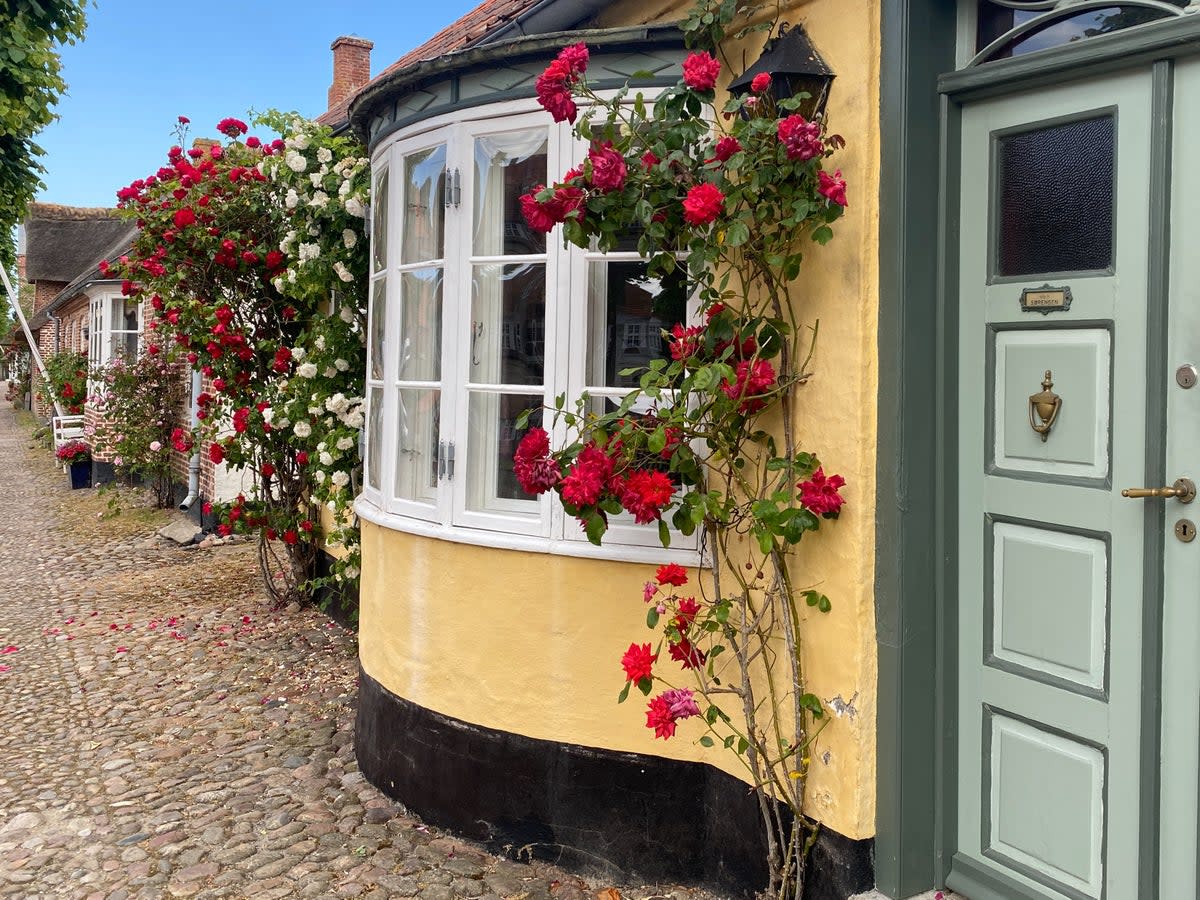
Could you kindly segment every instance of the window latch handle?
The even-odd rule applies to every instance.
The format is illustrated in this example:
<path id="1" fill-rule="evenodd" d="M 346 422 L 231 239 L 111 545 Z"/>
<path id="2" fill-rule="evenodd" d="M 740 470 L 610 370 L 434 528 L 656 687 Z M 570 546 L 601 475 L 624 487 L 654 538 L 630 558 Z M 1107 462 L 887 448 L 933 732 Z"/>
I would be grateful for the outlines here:
<path id="1" fill-rule="evenodd" d="M 461 172 L 457 167 L 453 171 L 452 203 L 454 207 L 458 208 L 461 203 L 462 188 L 461 187 Z"/>

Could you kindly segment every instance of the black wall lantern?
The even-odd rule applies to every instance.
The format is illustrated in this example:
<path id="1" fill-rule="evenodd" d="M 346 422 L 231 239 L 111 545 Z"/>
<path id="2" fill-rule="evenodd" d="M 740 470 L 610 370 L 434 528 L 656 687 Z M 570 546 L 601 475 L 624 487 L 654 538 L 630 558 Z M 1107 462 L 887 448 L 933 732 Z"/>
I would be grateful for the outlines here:
<path id="1" fill-rule="evenodd" d="M 754 76 L 764 72 L 772 75 L 771 92 L 777 101 L 804 93 L 809 95 L 798 111 L 808 119 L 814 119 L 823 113 L 834 75 L 832 70 L 815 49 L 801 25 L 791 27 L 786 23 L 780 23 L 778 34 L 768 40 L 759 59 L 744 73 L 730 84 L 729 90 L 732 95 L 748 94 Z"/>

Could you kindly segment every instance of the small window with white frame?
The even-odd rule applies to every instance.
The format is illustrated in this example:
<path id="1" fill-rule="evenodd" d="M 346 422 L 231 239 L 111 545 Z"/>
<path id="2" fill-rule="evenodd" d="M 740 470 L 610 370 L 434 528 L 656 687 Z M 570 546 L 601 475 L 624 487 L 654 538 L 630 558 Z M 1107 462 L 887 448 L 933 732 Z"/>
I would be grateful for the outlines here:
<path id="1" fill-rule="evenodd" d="M 142 305 L 138 299 L 123 296 L 118 293 L 105 293 L 91 298 L 89 314 L 89 337 L 88 346 L 89 364 L 94 367 L 109 364 L 116 356 L 132 361 L 138 356 L 143 326 Z"/>

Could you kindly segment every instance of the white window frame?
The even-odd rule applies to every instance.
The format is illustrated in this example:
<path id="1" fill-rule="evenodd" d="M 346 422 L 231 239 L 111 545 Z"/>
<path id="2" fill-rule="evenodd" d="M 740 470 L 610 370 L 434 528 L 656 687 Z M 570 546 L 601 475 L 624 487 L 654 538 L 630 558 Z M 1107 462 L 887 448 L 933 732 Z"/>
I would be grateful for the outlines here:
<path id="1" fill-rule="evenodd" d="M 440 116 L 406 130 L 375 151 L 372 162 L 375 184 L 384 170 L 389 173 L 387 197 L 373 197 L 373 204 L 386 203 L 386 269 L 380 273 L 372 263 L 371 281 L 386 279 L 385 349 L 382 381 L 373 380 L 368 367 L 368 396 L 381 387 L 384 400 L 381 437 L 367 441 L 378 448 L 380 485 L 365 483 L 356 510 L 366 520 L 388 528 L 460 542 L 558 554 L 639 561 L 698 563 L 699 535 L 685 536 L 673 531 L 671 548 L 662 548 L 656 527 L 635 525 L 629 516 L 612 517 L 602 547 L 589 544 L 579 525 L 549 493 L 535 499 L 506 502 L 493 497 L 486 510 L 472 509 L 468 501 L 469 403 L 472 393 L 519 392 L 520 386 L 470 383 L 473 322 L 472 278 L 475 265 L 532 263 L 546 266 L 546 306 L 544 323 L 536 335 L 522 332 L 520 339 L 542 342 L 545 378 L 540 389 L 530 385 L 529 394 L 542 394 L 543 405 L 550 411 L 556 395 L 564 392 L 571 404 L 584 388 L 588 350 L 588 263 L 598 260 L 639 260 L 636 252 L 606 255 L 564 248 L 560 227 L 547 234 L 545 256 L 472 257 L 474 140 L 483 135 L 539 128 L 547 130 L 547 183 L 584 157 L 587 145 L 575 140 L 567 124 L 555 124 L 533 100 L 500 102 L 473 112 Z M 426 386 L 441 389 L 439 438 L 447 445 L 454 441 L 454 479 L 439 479 L 433 503 L 421 503 L 395 497 L 399 398 L 400 280 L 404 271 L 418 266 L 400 262 L 405 156 L 445 144 L 447 169 L 460 172 L 459 206 L 446 212 L 444 257 L 427 265 L 442 265 L 441 379 Z M 544 423 L 556 447 L 567 439 L 566 425 L 551 426 L 552 412 L 546 411 Z M 603 393 L 619 397 L 627 391 L 616 387 Z"/>
<path id="2" fill-rule="evenodd" d="M 87 350 L 89 367 L 93 369 L 108 364 L 114 357 L 112 344 L 116 335 L 137 335 L 137 349 L 134 357 L 140 356 L 142 349 L 142 336 L 144 332 L 144 305 L 137 303 L 137 331 L 114 328 L 112 324 L 115 309 L 119 307 L 123 308 L 127 299 L 118 291 L 105 291 L 90 297 L 88 319 L 90 324 Z"/>

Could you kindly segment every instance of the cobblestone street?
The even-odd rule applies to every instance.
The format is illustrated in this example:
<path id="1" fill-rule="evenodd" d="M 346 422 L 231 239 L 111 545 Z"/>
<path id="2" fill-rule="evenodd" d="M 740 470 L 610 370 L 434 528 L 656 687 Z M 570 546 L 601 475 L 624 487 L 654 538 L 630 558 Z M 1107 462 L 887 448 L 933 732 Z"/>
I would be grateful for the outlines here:
<path id="1" fill-rule="evenodd" d="M 0 510 L 0 709 L 4 722 L 0 753 L 0 897 L 157 898 L 297 897 L 548 898 L 675 898 L 711 896 L 679 887 L 587 885 L 551 867 L 500 860 L 424 825 L 365 782 L 355 765 L 352 734 L 357 666 L 354 636 L 311 608 L 272 613 L 258 582 L 254 548 L 247 543 L 184 551 L 155 534 L 165 515 L 137 507 L 105 520 L 106 498 L 91 490 L 72 492 L 49 451 L 34 448 L 27 429 L 6 409 L 0 411 Z"/>

